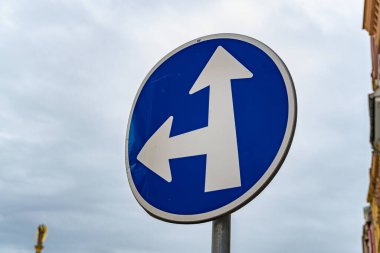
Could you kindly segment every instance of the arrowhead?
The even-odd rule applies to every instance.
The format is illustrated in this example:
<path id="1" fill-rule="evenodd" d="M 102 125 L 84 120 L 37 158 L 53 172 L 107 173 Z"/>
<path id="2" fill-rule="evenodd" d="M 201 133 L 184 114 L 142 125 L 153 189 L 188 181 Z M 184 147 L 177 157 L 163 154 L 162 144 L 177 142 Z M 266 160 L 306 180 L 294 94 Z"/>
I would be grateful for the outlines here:
<path id="1" fill-rule="evenodd" d="M 169 137 L 173 120 L 173 116 L 170 116 L 161 126 L 150 138 L 145 144 L 138 155 L 137 159 L 148 168 L 162 178 L 168 182 L 172 182 L 172 179 L 169 161 L 169 156 L 168 152 L 170 149 L 168 148 L 169 142 Z"/>
<path id="2" fill-rule="evenodd" d="M 189 92 L 190 95 L 210 85 L 221 83 L 217 81 L 221 79 L 226 80 L 247 78 L 251 78 L 253 75 L 250 71 L 228 52 L 222 46 L 218 46 L 196 81 Z"/>

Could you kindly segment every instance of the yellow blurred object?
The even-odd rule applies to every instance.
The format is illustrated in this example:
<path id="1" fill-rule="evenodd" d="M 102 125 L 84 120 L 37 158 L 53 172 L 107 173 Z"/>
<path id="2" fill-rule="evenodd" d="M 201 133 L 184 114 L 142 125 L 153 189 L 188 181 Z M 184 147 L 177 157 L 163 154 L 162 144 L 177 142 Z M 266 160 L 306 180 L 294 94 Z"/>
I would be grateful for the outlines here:
<path id="1" fill-rule="evenodd" d="M 47 233 L 47 226 L 43 224 L 39 226 L 38 225 L 36 236 L 37 244 L 35 246 L 36 253 L 41 253 L 43 248 L 43 242 L 45 241 Z"/>

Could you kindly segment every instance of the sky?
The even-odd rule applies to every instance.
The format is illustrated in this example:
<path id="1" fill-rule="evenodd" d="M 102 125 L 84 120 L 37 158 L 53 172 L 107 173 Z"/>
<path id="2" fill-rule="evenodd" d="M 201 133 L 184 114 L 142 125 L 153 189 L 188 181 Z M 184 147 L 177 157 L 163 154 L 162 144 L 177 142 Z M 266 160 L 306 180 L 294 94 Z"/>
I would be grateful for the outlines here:
<path id="1" fill-rule="evenodd" d="M 0 252 L 18 253 L 33 252 L 36 227 L 43 222 L 49 227 L 44 252 L 118 253 L 123 252 L 211 252 L 211 223 L 184 225 L 166 223 L 151 217 L 142 209 L 134 198 L 128 184 L 125 165 L 125 139 L 128 119 L 134 97 L 145 76 L 160 59 L 176 47 L 201 36 L 218 33 L 240 33 L 257 39 L 272 47 L 287 65 L 295 84 L 298 102 L 298 121 L 294 140 L 286 161 L 270 185 L 256 198 L 243 208 L 232 214 L 232 252 L 293 252 L 326 253 L 341 252 L 352 253 L 361 251 L 361 238 L 363 215 L 369 180 L 368 173 L 371 157 L 367 94 L 371 91 L 370 78 L 370 54 L 368 34 L 362 30 L 363 0 L 288 0 L 266 1 L 262 0 L 210 1 L 85 1 L 1 0 L 0 5 Z"/>

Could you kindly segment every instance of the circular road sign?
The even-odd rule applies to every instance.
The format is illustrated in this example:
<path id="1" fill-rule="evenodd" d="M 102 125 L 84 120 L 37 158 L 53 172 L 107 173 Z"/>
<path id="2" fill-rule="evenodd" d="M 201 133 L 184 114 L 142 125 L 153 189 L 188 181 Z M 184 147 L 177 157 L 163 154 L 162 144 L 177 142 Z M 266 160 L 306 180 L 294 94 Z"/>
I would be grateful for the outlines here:
<path id="1" fill-rule="evenodd" d="M 144 79 L 135 98 L 129 118 L 126 142 L 126 161 L 128 180 L 133 193 L 138 202 L 148 213 L 157 218 L 174 223 L 195 223 L 204 222 L 234 211 L 246 204 L 256 196 L 266 187 L 282 165 L 292 142 L 296 124 L 296 93 L 290 74 L 285 65 L 275 52 L 261 42 L 246 36 L 234 34 L 217 34 L 199 38 L 183 45 L 174 50 L 157 63 Z"/>

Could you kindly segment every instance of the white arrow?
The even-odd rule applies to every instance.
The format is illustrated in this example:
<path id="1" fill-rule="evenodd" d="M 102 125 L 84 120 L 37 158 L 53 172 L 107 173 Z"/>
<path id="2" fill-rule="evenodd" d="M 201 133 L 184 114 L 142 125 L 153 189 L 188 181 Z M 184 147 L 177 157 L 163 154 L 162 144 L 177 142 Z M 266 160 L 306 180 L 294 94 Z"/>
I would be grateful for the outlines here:
<path id="1" fill-rule="evenodd" d="M 238 152 L 231 86 L 231 79 L 252 78 L 252 73 L 230 54 L 223 47 L 219 46 L 211 57 L 194 84 L 188 94 L 193 94 L 210 85 L 208 124 L 207 127 L 202 128 L 189 132 L 175 136 L 169 138 L 174 116 L 169 117 L 155 133 L 151 137 L 146 143 L 138 155 L 137 159 L 156 174 L 170 183 L 172 180 L 169 159 L 207 154 L 206 167 L 205 192 L 213 191 L 237 187 L 241 186 Z"/>

